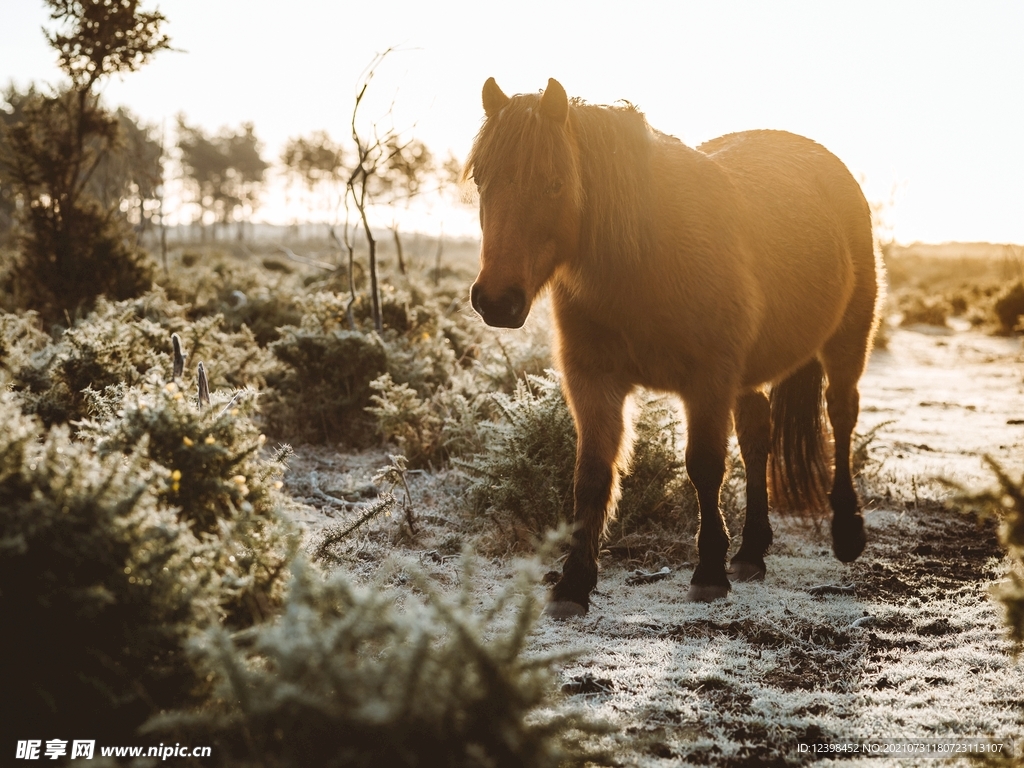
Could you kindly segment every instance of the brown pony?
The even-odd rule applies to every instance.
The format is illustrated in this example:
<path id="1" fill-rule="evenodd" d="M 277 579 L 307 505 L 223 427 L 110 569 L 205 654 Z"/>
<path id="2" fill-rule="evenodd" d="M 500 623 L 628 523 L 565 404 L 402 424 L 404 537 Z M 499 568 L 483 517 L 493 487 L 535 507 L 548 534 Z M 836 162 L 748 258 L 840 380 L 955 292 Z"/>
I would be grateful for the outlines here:
<path id="1" fill-rule="evenodd" d="M 815 142 L 786 132 L 761 130 L 726 135 L 694 149 L 650 127 L 636 108 L 597 106 L 570 99 L 553 78 L 542 94 L 506 96 L 491 77 L 483 86 L 484 121 L 464 171 L 478 185 L 482 233 L 481 270 L 471 292 L 472 305 L 489 326 L 520 328 L 540 290 L 551 287 L 558 363 L 579 438 L 575 474 L 575 530 L 560 580 L 554 587 L 545 613 L 560 618 L 584 614 L 597 581 L 598 546 L 618 497 L 618 475 L 628 468 L 632 442 L 623 406 L 636 386 L 679 394 L 689 426 L 685 465 L 699 500 L 698 560 L 687 599 L 704 602 L 726 596 L 733 580 L 761 580 L 767 571 L 763 557 L 773 538 L 768 516 L 770 475 L 774 504 L 807 509 L 823 507 L 829 472 L 823 443 L 822 390 L 834 436 L 835 471 L 830 493 L 833 551 L 843 563 L 855 560 L 867 542 L 851 473 L 850 441 L 859 410 L 858 386 L 876 327 L 879 277 L 869 209 L 860 187 L 842 162 Z M 741 546 L 726 570 L 729 535 L 718 504 L 733 418 L 747 476 L 747 509 Z"/>

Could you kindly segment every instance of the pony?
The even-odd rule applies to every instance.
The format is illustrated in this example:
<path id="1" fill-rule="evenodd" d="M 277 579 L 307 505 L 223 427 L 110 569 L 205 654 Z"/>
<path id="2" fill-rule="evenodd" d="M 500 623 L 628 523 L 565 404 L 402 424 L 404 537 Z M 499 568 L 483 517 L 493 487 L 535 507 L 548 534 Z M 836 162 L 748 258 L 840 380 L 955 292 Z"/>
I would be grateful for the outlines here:
<path id="1" fill-rule="evenodd" d="M 600 106 L 570 98 L 554 78 L 541 93 L 507 96 L 491 77 L 482 88 L 484 119 L 462 172 L 477 185 L 482 236 L 479 273 L 471 289 L 471 305 L 488 326 L 521 328 L 539 291 L 550 289 L 556 361 L 578 436 L 574 480 L 574 528 L 561 576 L 552 589 L 544 613 L 558 619 L 586 614 L 597 579 L 599 546 L 617 502 L 620 475 L 628 470 L 632 440 L 626 406 L 635 387 L 673 393 L 682 400 L 687 426 L 685 465 L 699 502 L 698 558 L 686 599 L 701 603 L 727 597 L 733 581 L 763 580 L 767 571 L 764 556 L 773 539 L 768 506 L 831 511 L 833 554 L 848 563 L 862 554 L 867 540 L 851 467 L 851 437 L 859 412 L 859 382 L 877 329 L 881 265 L 874 241 L 869 207 L 858 183 L 838 157 L 810 139 L 774 129 L 725 134 L 694 149 L 651 127 L 634 105 Z M 730 537 L 719 505 L 729 437 L 734 426 L 746 472 L 747 506 L 740 547 L 727 566 Z M 834 472 L 829 468 L 824 422 L 826 412 L 834 437 Z"/>

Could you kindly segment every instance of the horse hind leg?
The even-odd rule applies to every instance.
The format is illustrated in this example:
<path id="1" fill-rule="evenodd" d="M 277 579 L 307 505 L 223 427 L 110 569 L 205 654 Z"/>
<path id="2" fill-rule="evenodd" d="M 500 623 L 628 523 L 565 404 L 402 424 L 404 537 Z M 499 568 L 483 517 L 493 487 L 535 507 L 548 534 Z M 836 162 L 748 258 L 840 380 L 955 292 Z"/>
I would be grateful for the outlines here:
<path id="1" fill-rule="evenodd" d="M 736 430 L 746 475 L 746 513 L 740 549 L 733 557 L 729 571 L 730 579 L 735 582 L 759 581 L 764 579 L 766 572 L 764 556 L 774 537 L 769 518 L 769 505 L 767 485 L 767 465 L 770 442 L 770 407 L 768 397 L 764 392 L 754 391 L 740 396 L 734 409 Z"/>
<path id="2" fill-rule="evenodd" d="M 871 337 L 871 319 L 854 332 L 833 336 L 822 349 L 821 357 L 828 383 L 825 394 L 828 416 L 832 426 L 835 448 L 835 472 L 829 499 L 833 512 L 832 527 L 833 551 L 841 562 L 851 562 L 857 559 L 865 548 L 866 538 L 859 500 L 853 482 L 851 448 L 852 436 L 859 414 L 859 396 L 858 383 L 865 366 Z"/>

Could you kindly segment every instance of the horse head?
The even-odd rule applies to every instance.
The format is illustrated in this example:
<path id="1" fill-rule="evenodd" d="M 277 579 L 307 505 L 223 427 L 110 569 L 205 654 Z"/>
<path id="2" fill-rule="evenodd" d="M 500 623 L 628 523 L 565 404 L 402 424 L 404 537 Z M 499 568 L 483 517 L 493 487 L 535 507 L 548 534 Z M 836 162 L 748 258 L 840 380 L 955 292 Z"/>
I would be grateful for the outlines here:
<path id="1" fill-rule="evenodd" d="M 486 118 L 467 162 L 466 175 L 472 177 L 479 191 L 482 238 L 479 274 L 471 290 L 472 305 L 489 326 L 515 328 L 523 326 L 535 298 L 561 266 L 575 255 L 583 197 L 577 148 L 573 136 L 570 102 L 563 87 L 552 78 L 542 94 L 506 96 L 492 77 L 484 84 L 482 98 Z"/>

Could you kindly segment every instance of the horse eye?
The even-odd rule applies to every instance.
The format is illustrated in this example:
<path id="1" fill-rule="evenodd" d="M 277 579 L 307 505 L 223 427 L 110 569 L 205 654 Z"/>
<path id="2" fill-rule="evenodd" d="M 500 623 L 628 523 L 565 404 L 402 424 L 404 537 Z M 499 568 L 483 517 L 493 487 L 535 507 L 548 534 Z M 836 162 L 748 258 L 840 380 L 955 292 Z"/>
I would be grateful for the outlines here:
<path id="1" fill-rule="evenodd" d="M 547 185 L 546 193 L 553 196 L 558 194 L 561 191 L 563 184 L 561 180 L 554 180 Z"/>

